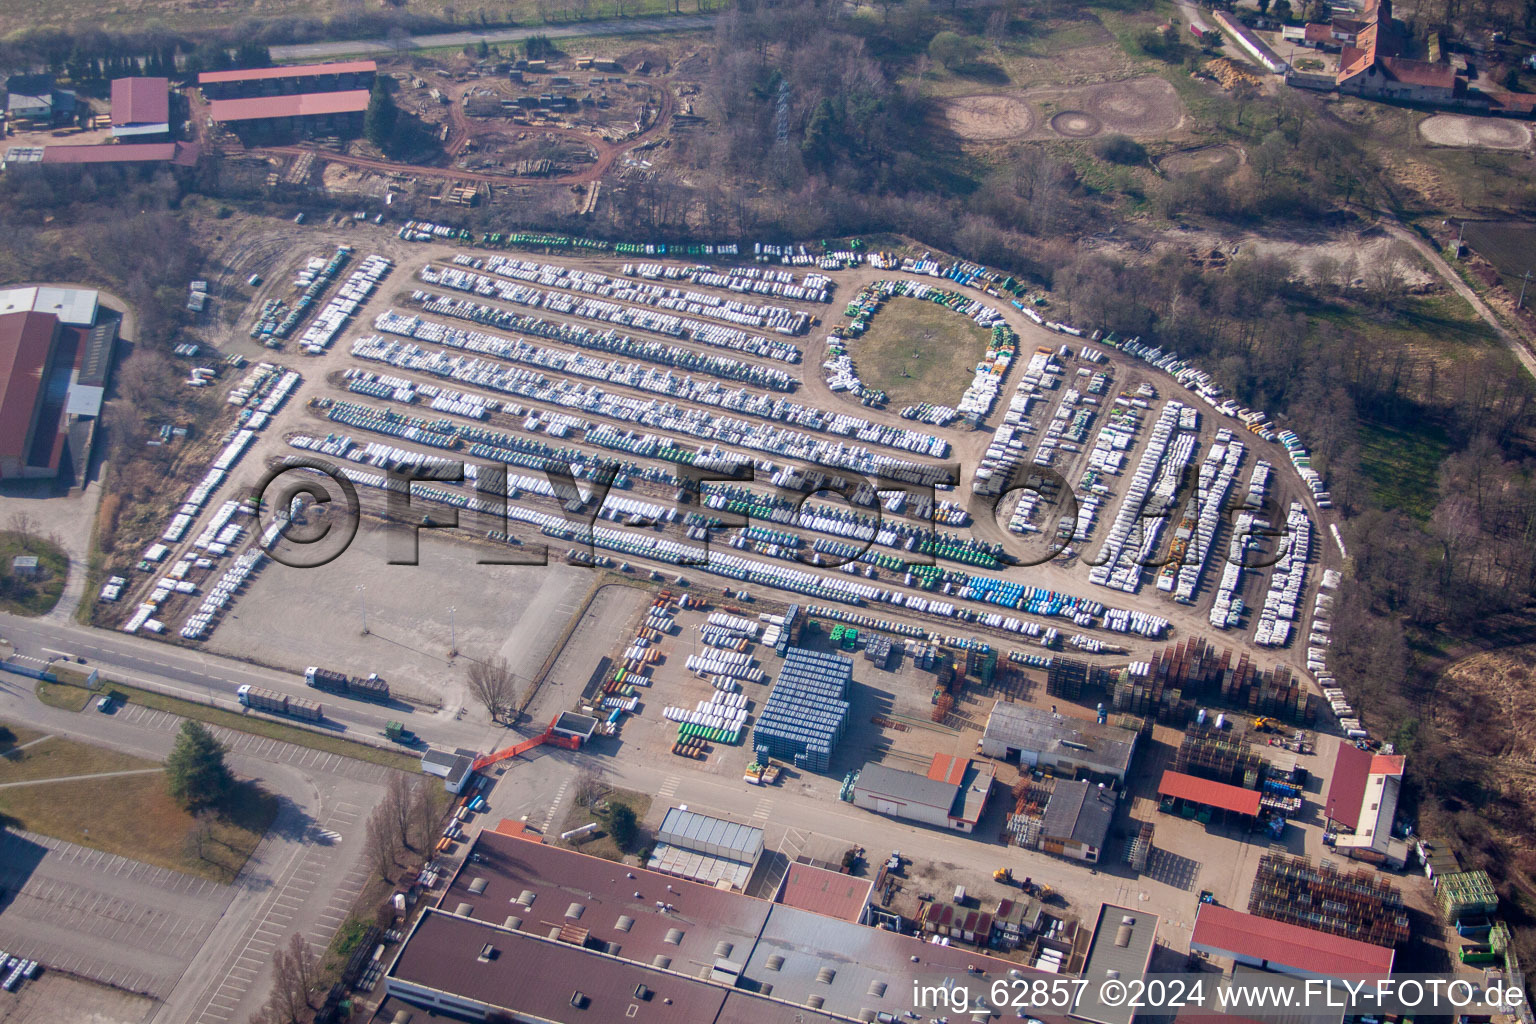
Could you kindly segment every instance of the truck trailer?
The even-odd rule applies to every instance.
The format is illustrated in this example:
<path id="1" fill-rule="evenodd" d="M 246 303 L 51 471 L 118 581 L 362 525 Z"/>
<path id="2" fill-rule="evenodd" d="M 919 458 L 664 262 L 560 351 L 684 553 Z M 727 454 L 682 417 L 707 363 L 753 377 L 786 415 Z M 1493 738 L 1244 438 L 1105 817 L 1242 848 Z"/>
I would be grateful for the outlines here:
<path id="1" fill-rule="evenodd" d="M 384 702 L 390 698 L 389 684 L 375 673 L 366 677 L 350 676 L 342 672 L 318 667 L 307 667 L 304 674 L 306 684 L 313 688 L 359 699 Z"/>
<path id="2" fill-rule="evenodd" d="M 303 698 L 290 696 L 266 689 L 249 685 L 241 685 L 237 692 L 239 702 L 244 706 L 255 710 L 317 722 L 323 720 L 323 704 Z"/>

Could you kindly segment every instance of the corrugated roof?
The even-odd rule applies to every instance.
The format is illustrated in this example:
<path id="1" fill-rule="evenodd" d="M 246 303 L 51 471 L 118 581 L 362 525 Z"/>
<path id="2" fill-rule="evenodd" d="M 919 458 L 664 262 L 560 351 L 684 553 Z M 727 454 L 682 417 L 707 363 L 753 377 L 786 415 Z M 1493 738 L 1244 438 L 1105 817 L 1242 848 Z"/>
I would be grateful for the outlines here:
<path id="1" fill-rule="evenodd" d="M 763 849 L 763 830 L 758 828 L 672 806 L 668 811 L 656 833 L 658 841 L 700 852 L 748 861 L 754 861 Z"/>
<path id="2" fill-rule="evenodd" d="M 166 77 L 131 77 L 113 80 L 111 87 L 111 117 L 113 126 L 168 123 L 169 118 L 169 83 Z"/>
<path id="3" fill-rule="evenodd" d="M 1260 792 L 1168 770 L 1164 772 L 1158 787 L 1159 795 L 1175 797 L 1206 806 L 1232 811 L 1251 816 L 1257 816 L 1260 808 Z"/>
<path id="4" fill-rule="evenodd" d="M 366 110 L 371 93 L 365 89 L 354 90 L 218 100 L 211 100 L 209 106 L 210 116 L 215 122 L 226 123 L 273 118 L 320 116 L 344 113 L 357 113 Z"/>
<path id="5" fill-rule="evenodd" d="M 222 83 L 266 80 L 376 71 L 378 65 L 372 60 L 355 61 L 245 69 L 226 71 L 204 72 L 199 74 L 199 84 Z"/>
<path id="6" fill-rule="evenodd" d="M 784 905 L 847 921 L 858 921 L 870 899 L 873 885 L 873 879 L 857 878 L 834 871 L 806 864 L 792 863 L 778 901 Z"/>
<path id="7" fill-rule="evenodd" d="M 1042 837 L 1058 839 L 1071 839 L 1103 851 L 1115 811 L 1114 795 L 1086 781 L 1057 782 L 1048 802 L 1042 825 Z"/>
<path id="8" fill-rule="evenodd" d="M 57 319 L 52 315 L 27 311 L 0 315 L 0 455 L 23 459 L 28 451 L 27 438 L 41 394 L 42 378 L 58 325 Z"/>
<path id="9" fill-rule="evenodd" d="M 1314 975 L 1334 977 L 1391 973 L 1394 950 L 1303 927 L 1256 916 L 1214 904 L 1202 904 L 1199 909 L 1191 940 L 1192 946 L 1217 955 L 1275 964 Z"/>
<path id="10" fill-rule="evenodd" d="M 1009 747 L 1059 756 L 1121 775 L 1128 769 L 1134 752 L 1134 734 L 1115 726 L 1053 714 L 1050 710 L 999 700 L 990 713 L 984 735 L 984 742 L 999 743 Z"/>
<path id="11" fill-rule="evenodd" d="M 51 164 L 96 164 L 142 162 L 170 162 L 180 166 L 190 166 L 196 163 L 200 150 L 196 143 L 168 142 L 164 143 L 133 143 L 71 146 L 45 146 L 41 162 Z"/>

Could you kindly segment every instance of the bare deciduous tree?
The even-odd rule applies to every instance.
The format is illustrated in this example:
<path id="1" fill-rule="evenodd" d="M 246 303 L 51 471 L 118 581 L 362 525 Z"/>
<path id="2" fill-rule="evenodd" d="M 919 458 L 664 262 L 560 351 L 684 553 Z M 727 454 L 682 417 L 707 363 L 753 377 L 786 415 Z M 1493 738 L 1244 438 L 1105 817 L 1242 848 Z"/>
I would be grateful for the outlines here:
<path id="1" fill-rule="evenodd" d="M 509 717 L 516 703 L 518 690 L 516 678 L 505 659 L 498 656 L 482 661 L 472 661 L 468 673 L 468 684 L 473 697 L 485 706 L 493 722 L 501 721 Z"/>
<path id="2" fill-rule="evenodd" d="M 426 778 L 418 778 L 412 788 L 410 796 L 409 825 L 412 848 L 425 852 L 430 848 L 442 815 L 444 802 L 442 789 Z"/>
<path id="3" fill-rule="evenodd" d="M 583 764 L 576 777 L 574 799 L 579 807 L 589 807 L 602 798 L 607 788 L 598 771 L 590 764 Z"/>
<path id="4" fill-rule="evenodd" d="M 274 986 L 269 1006 L 277 1011 L 279 1020 L 295 1023 L 306 1017 L 311 1005 L 311 998 L 316 986 L 317 959 L 308 941 L 300 934 L 294 932 L 285 948 L 277 950 L 273 956 Z"/>
<path id="5" fill-rule="evenodd" d="M 396 866 L 396 858 L 398 851 L 397 834 L 390 821 L 385 807 L 381 803 L 370 815 L 367 822 L 365 834 L 365 851 L 370 864 L 381 879 L 389 881 Z"/>
<path id="6" fill-rule="evenodd" d="M 410 780 L 402 773 L 396 772 L 390 776 L 384 797 L 379 806 L 394 836 L 397 846 L 414 850 L 411 840 L 411 808 L 412 796 Z"/>

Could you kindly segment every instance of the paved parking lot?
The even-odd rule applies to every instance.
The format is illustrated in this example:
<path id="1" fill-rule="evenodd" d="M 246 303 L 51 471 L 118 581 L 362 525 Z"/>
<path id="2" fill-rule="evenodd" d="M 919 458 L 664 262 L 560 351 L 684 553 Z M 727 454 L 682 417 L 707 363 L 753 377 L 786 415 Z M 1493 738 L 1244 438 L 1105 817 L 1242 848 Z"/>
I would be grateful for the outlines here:
<path id="1" fill-rule="evenodd" d="M 56 970 L 64 970 L 123 989 L 162 998 L 170 992 L 230 903 L 233 892 L 229 887 L 52 838 L 25 833 L 9 833 L 0 838 L 0 886 L 8 893 L 0 922 L 0 947 L 40 960 Z"/>
<path id="2" fill-rule="evenodd" d="M 328 944 L 366 880 L 368 868 L 361 855 L 361 840 L 346 844 L 342 839 L 367 811 L 362 805 L 339 801 L 320 822 L 321 842 L 308 846 L 258 902 L 258 908 L 236 943 L 234 952 L 223 959 L 223 963 L 197 980 L 204 981 L 193 1005 L 195 1024 L 214 1024 L 247 1019 L 268 989 L 266 971 L 275 950 L 289 941 L 289 935 L 300 931 L 318 951 Z M 329 890 L 329 900 L 317 914 L 308 904 L 322 882 L 340 878 Z"/>

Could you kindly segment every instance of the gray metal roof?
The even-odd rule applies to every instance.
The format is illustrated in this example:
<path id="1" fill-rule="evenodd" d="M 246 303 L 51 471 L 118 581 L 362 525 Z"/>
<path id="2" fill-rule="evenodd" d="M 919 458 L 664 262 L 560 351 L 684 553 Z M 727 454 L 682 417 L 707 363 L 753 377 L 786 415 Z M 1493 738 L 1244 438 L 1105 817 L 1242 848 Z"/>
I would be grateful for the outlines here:
<path id="1" fill-rule="evenodd" d="M 960 788 L 943 780 L 930 779 L 926 776 L 894 768 L 884 764 L 871 762 L 861 768 L 855 787 L 856 791 L 862 791 L 903 801 L 942 809 L 947 815 L 952 808 Z"/>
<path id="2" fill-rule="evenodd" d="M 1144 911 L 1105 903 L 1101 906 L 1082 976 L 1088 983 L 1071 1015 L 1097 1024 L 1130 1024 L 1136 1008 L 1128 1005 L 1106 1006 L 1097 998 L 1103 982 L 1111 978 L 1127 981 L 1143 977 L 1149 963 L 1159 921 L 1158 916 Z"/>
<path id="3" fill-rule="evenodd" d="M 1018 749 L 1046 753 L 1105 768 L 1123 774 L 1129 767 L 1134 749 L 1134 734 L 1118 727 L 1060 716 L 1048 710 L 1022 704 L 998 701 L 989 716 L 983 739 Z"/>
<path id="4" fill-rule="evenodd" d="M 763 849 L 763 829 L 674 807 L 669 809 L 656 833 L 657 841 L 697 852 L 749 862 L 754 861 Z"/>
<path id="5" fill-rule="evenodd" d="M 1058 781 L 1047 804 L 1042 827 L 1042 836 L 1061 839 L 1069 838 L 1101 850 L 1105 847 L 1115 810 L 1115 797 L 1112 793 L 1086 781 L 1064 782 Z"/>

